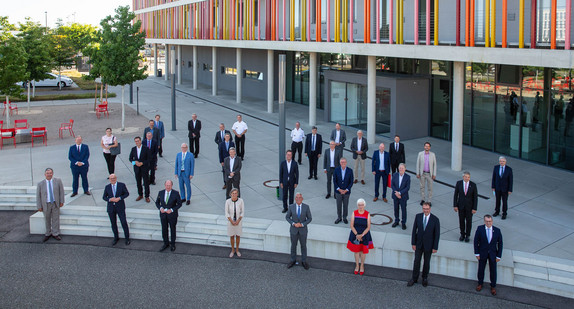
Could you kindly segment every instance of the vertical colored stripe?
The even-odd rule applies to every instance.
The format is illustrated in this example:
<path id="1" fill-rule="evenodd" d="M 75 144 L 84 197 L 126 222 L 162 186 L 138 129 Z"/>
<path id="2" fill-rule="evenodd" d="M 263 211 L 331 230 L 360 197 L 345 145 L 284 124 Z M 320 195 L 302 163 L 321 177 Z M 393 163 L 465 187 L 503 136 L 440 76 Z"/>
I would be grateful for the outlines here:
<path id="1" fill-rule="evenodd" d="M 439 45 L 439 2 L 440 1 L 436 0 L 434 2 L 434 46 Z"/>
<path id="2" fill-rule="evenodd" d="M 470 46 L 470 4 L 470 0 L 466 0 L 465 3 L 465 46 Z"/>
<path id="3" fill-rule="evenodd" d="M 456 37 L 455 44 L 456 46 L 460 46 L 461 45 L 460 38 L 460 34 L 461 14 L 461 0 L 456 0 L 456 32 Z"/>
<path id="4" fill-rule="evenodd" d="M 327 6 L 326 4 L 327 10 L 326 14 L 327 14 L 326 18 L 327 28 L 327 42 L 330 42 L 330 35 L 331 27 L 330 22 L 331 24 L 331 20 L 330 15 L 331 17 L 330 10 L 330 0 L 327 0 Z"/>
<path id="5" fill-rule="evenodd" d="M 340 40 L 340 0 L 335 0 L 335 22 L 334 27 L 335 35 L 334 42 L 339 42 Z"/>
<path id="6" fill-rule="evenodd" d="M 311 2 L 315 0 L 306 0 L 307 4 L 307 22 L 306 20 L 307 27 L 306 25 L 307 32 L 306 37 L 307 35 L 307 41 L 311 41 L 311 31 L 310 33 L 311 25 Z"/>
<path id="7" fill-rule="evenodd" d="M 347 42 L 348 32 L 348 23 L 349 19 L 348 12 L 348 0 L 341 0 L 341 4 L 342 22 L 342 26 L 341 41 L 343 42 Z"/>
<path id="8" fill-rule="evenodd" d="M 470 46 L 473 47 L 475 46 L 475 0 L 471 0 L 470 3 Z"/>
<path id="9" fill-rule="evenodd" d="M 370 34 L 368 31 L 368 0 L 364 0 L 364 6 L 363 10 L 364 16 L 364 39 L 364 43 L 370 43 Z"/>
<path id="10" fill-rule="evenodd" d="M 570 49 L 571 41 L 571 5 L 571 1 L 566 1 L 565 14 L 565 49 L 568 50 Z"/>
<path id="11" fill-rule="evenodd" d="M 426 3 L 426 14 L 425 12 L 426 20 L 426 45 L 430 45 L 431 34 L 430 30 L 431 24 L 431 20 L 430 16 L 431 12 L 431 0 L 427 0 Z"/>
<path id="12" fill-rule="evenodd" d="M 318 42 L 322 41 L 321 34 L 322 29 L 321 28 L 321 15 L 322 5 L 321 0 L 316 0 L 316 42 Z"/>
<path id="13" fill-rule="evenodd" d="M 496 47 L 496 0 L 490 0 L 492 1 L 491 6 L 491 33 L 490 38 L 491 36 L 491 42 L 490 46 L 492 47 Z"/>
<path id="14" fill-rule="evenodd" d="M 290 36 L 289 34 L 290 41 L 294 41 L 295 37 L 295 14 L 296 16 L 295 7 L 295 1 L 297 0 L 290 0 Z"/>
<path id="15" fill-rule="evenodd" d="M 349 40 L 352 44 L 354 41 L 354 13 L 355 15 L 354 8 L 354 1 L 356 0 L 350 0 L 350 17 L 349 34 Z"/>
<path id="16" fill-rule="evenodd" d="M 418 26 L 419 20 L 419 11 L 420 9 L 419 4 L 419 0 L 414 0 L 414 43 L 415 45 L 419 45 L 419 30 Z"/>
<path id="17" fill-rule="evenodd" d="M 282 3 L 283 3 L 282 22 L 283 27 L 282 36 L 283 36 L 282 39 L 284 42 L 286 39 L 286 29 L 287 25 L 286 14 L 286 2 L 289 0 L 283 0 Z M 290 0 L 293 1 L 295 0 Z"/>
<path id="18" fill-rule="evenodd" d="M 551 3 L 551 15 L 550 19 L 551 25 L 550 29 L 551 39 L 551 49 L 556 49 L 556 37 L 557 23 L 556 19 L 557 15 L 557 0 L 552 0 Z"/>
<path id="19" fill-rule="evenodd" d="M 388 15 L 390 16 L 389 25 L 389 44 L 393 44 L 393 40 L 394 28 L 393 30 L 394 24 L 394 1 L 392 0 L 390 1 L 389 2 L 390 6 Z"/>
<path id="20" fill-rule="evenodd" d="M 485 26 L 484 33 L 485 43 L 485 47 L 489 47 L 490 45 L 490 0 L 484 0 L 485 4 Z"/>
<path id="21" fill-rule="evenodd" d="M 507 0 L 502 0 L 502 47 L 505 48 L 507 47 L 507 17 L 506 19 L 507 13 Z"/>
<path id="22" fill-rule="evenodd" d="M 531 8 L 535 9 L 531 9 L 530 22 L 530 29 L 531 33 L 530 42 L 530 48 L 536 48 L 537 42 L 537 0 L 532 0 L 531 3 Z M 523 9 L 524 11 L 524 5 L 523 7 L 522 11 Z"/>
<path id="23" fill-rule="evenodd" d="M 519 48 L 524 48 L 524 27 L 525 23 L 524 8 L 525 3 L 523 2 L 526 0 L 519 0 Z"/>
<path id="24" fill-rule="evenodd" d="M 301 41 L 306 41 L 306 18 L 307 18 L 306 13 L 306 0 L 301 0 L 300 4 L 301 8 Z"/>
<path id="25" fill-rule="evenodd" d="M 380 42 L 380 2 L 382 1 L 378 0 L 374 0 L 376 1 L 376 8 L 375 6 L 376 14 L 376 43 L 379 44 Z"/>

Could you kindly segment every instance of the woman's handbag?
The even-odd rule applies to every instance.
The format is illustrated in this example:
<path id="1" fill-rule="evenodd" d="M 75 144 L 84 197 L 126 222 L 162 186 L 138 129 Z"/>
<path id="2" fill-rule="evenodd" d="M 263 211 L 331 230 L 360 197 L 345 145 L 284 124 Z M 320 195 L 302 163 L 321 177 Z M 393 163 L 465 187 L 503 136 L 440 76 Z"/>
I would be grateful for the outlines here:
<path id="1" fill-rule="evenodd" d="M 110 150 L 110 154 L 116 156 L 121 154 L 121 143 L 118 142 L 116 147 L 111 147 Z M 116 139 L 115 137 L 114 135 L 114 139 Z"/>

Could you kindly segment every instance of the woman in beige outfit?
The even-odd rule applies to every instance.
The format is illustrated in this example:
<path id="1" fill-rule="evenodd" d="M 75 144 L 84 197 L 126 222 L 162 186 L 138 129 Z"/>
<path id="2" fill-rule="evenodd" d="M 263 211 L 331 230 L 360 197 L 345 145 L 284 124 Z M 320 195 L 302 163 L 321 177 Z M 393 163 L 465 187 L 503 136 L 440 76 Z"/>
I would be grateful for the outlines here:
<path id="1" fill-rule="evenodd" d="M 227 232 L 230 237 L 231 249 L 230 258 L 234 256 L 235 252 L 239 258 L 241 254 L 239 250 L 240 237 L 242 233 L 242 224 L 241 222 L 244 215 L 244 203 L 242 199 L 237 197 L 239 193 L 238 189 L 234 188 L 230 193 L 231 198 L 226 200 L 225 207 L 225 214 L 228 220 L 228 230 Z"/>

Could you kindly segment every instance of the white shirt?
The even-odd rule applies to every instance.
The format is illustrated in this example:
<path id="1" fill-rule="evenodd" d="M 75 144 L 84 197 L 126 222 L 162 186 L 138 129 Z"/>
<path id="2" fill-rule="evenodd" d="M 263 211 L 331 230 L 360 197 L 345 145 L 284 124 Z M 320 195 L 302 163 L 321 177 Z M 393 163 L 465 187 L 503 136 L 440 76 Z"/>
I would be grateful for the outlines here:
<path id="1" fill-rule="evenodd" d="M 335 150 L 330 150 L 330 167 L 334 168 L 335 166 Z"/>
<path id="2" fill-rule="evenodd" d="M 293 142 L 302 142 L 304 138 L 304 132 L 302 128 L 296 129 L 296 128 L 291 131 L 291 137 Z"/>
<path id="3" fill-rule="evenodd" d="M 166 189 L 164 196 L 164 200 L 165 202 L 168 197 L 168 194 L 172 193 L 170 192 L 172 191 L 167 191 Z M 168 210 L 173 210 L 170 208 L 165 208 L 161 207 L 161 209 L 163 209 L 167 211 Z"/>
<path id="4" fill-rule="evenodd" d="M 141 152 L 142 147 L 141 146 L 139 147 L 136 146 L 137 158 L 139 161 Z"/>
<path id="5" fill-rule="evenodd" d="M 230 171 L 233 172 L 233 168 L 235 159 L 235 157 L 230 157 L 232 156 L 228 157 L 231 159 L 229 160 L 230 166 Z M 231 178 L 230 176 L 229 178 Z"/>
<path id="6" fill-rule="evenodd" d="M 315 151 L 316 147 L 316 134 L 313 134 L 312 136 L 311 147 L 312 147 L 311 151 Z"/>
<path id="7" fill-rule="evenodd" d="M 360 151 L 361 151 L 362 142 L 362 138 L 358 139 L 360 138 L 357 138 L 357 150 Z"/>
<path id="8" fill-rule="evenodd" d="M 424 215 L 423 213 L 423 229 L 426 229 L 425 225 L 425 221 L 427 226 L 428 225 L 430 217 L 430 213 L 429 215 Z"/>
<path id="9" fill-rule="evenodd" d="M 287 178 L 289 179 L 289 175 L 291 167 L 291 162 L 293 161 L 286 161 L 287 168 L 288 172 Z"/>
<path id="10" fill-rule="evenodd" d="M 247 124 L 243 121 L 239 122 L 238 121 L 233 124 L 232 129 L 233 130 L 238 134 L 243 134 L 248 128 Z"/>
<path id="11" fill-rule="evenodd" d="M 186 152 L 182 152 L 181 161 L 181 170 L 184 171 L 185 169 L 185 165 L 184 165 L 186 154 L 187 156 L 187 150 Z"/>
<path id="12" fill-rule="evenodd" d="M 404 175 L 405 174 L 401 175 L 399 172 L 399 185 L 398 183 L 399 187 L 400 188 Z"/>
<path id="13" fill-rule="evenodd" d="M 335 141 L 336 143 L 340 143 L 340 130 L 336 130 L 336 134 Z"/>
<path id="14" fill-rule="evenodd" d="M 384 152 L 381 153 L 379 150 L 379 162 L 380 160 L 379 166 L 379 170 L 385 170 L 384 163 Z"/>

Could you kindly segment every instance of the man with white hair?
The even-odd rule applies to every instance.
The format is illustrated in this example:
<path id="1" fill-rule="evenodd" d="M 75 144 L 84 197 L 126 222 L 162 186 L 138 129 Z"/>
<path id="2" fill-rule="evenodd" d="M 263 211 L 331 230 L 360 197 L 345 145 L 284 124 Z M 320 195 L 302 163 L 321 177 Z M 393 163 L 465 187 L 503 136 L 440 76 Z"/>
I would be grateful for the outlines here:
<path id="1" fill-rule="evenodd" d="M 306 271 L 309 269 L 309 265 L 306 260 L 307 252 L 306 242 L 308 233 L 307 226 L 312 220 L 312 217 L 309 205 L 302 203 L 303 197 L 301 193 L 297 192 L 295 196 L 295 203 L 289 205 L 285 218 L 290 223 L 291 253 L 291 259 L 287 266 L 289 268 L 293 267 L 296 263 L 297 242 L 299 242 L 301 246 L 301 257 L 302 265 Z"/>
<path id="2" fill-rule="evenodd" d="M 511 194 L 513 190 L 513 176 L 512 169 L 506 165 L 507 160 L 502 155 L 499 159 L 499 164 L 494 167 L 492 178 L 492 183 L 491 187 L 496 198 L 496 202 L 495 211 L 492 216 L 494 217 L 499 216 L 500 212 L 501 200 L 502 202 L 502 220 L 505 220 L 507 216 L 508 202 L 508 198 Z"/>
<path id="3" fill-rule="evenodd" d="M 357 137 L 353 138 L 351 144 L 351 150 L 353 154 L 353 159 L 355 160 L 354 171 L 354 179 L 355 177 L 354 183 L 357 183 L 359 180 L 359 165 L 361 169 L 360 179 L 361 184 L 365 185 L 364 177 L 365 179 L 365 161 L 367 157 L 368 145 L 367 141 L 363 137 L 363 131 L 359 130 L 357 133 Z"/>
<path id="4" fill-rule="evenodd" d="M 191 187 L 190 182 L 193 177 L 194 173 L 194 156 L 192 152 L 188 152 L 188 145 L 185 143 L 181 143 L 181 152 L 176 155 L 175 170 L 175 177 L 179 179 L 179 185 L 181 193 L 182 204 L 187 198 L 186 205 L 190 205 L 191 191 Z"/>

